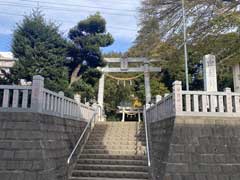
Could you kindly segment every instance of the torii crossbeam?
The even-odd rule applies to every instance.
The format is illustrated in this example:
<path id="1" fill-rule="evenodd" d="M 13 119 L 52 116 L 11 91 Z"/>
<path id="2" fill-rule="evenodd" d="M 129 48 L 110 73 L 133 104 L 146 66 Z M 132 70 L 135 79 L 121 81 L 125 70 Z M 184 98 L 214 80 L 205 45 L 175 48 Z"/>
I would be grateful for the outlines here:
<path id="1" fill-rule="evenodd" d="M 150 66 L 150 63 L 158 62 L 160 60 L 156 60 L 152 59 L 150 60 L 146 58 L 104 58 L 104 60 L 107 64 L 107 66 L 99 70 L 103 71 L 102 72 L 102 76 L 100 79 L 99 83 L 98 100 L 99 105 L 103 108 L 104 100 L 104 89 L 105 73 L 127 73 L 142 72 L 144 73 L 145 89 L 146 99 L 146 103 L 149 103 L 151 100 L 150 78 L 150 72 L 161 72 L 161 68 L 159 67 L 154 67 Z M 130 62 L 131 63 L 141 63 L 140 66 L 136 67 L 129 67 Z M 120 63 L 120 67 L 110 67 L 109 65 L 115 63 Z"/>

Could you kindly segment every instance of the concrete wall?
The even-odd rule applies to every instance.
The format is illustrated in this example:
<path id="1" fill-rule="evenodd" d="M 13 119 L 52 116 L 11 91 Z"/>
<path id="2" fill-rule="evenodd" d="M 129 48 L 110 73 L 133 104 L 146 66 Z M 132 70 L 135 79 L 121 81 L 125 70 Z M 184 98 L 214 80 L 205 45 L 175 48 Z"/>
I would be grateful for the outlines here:
<path id="1" fill-rule="evenodd" d="M 240 180 L 240 118 L 201 117 L 176 117 L 178 118 L 167 119 L 150 124 L 151 134 L 151 156 L 153 168 L 154 179 L 161 180 Z"/>
<path id="2" fill-rule="evenodd" d="M 0 180 L 61 180 L 66 179 L 67 174 L 67 170 L 66 166 L 68 157 L 74 147 L 76 142 L 80 136 L 87 122 L 59 118 L 51 116 L 32 113 L 0 113 Z"/>

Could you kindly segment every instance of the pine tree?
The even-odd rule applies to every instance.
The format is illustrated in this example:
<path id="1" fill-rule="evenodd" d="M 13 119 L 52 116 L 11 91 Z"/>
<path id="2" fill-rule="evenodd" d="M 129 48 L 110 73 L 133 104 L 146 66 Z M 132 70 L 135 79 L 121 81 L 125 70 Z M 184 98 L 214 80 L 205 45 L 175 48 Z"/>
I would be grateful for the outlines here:
<path id="1" fill-rule="evenodd" d="M 70 73 L 71 77 L 70 84 L 71 85 L 81 79 L 83 73 L 90 68 L 95 68 L 103 65 L 102 53 L 100 48 L 109 46 L 113 43 L 113 39 L 110 33 L 106 33 L 106 22 L 104 18 L 98 13 L 94 14 L 96 15 L 91 15 L 85 20 L 79 22 L 78 25 L 72 28 L 69 33 L 69 37 L 72 41 L 72 44 L 69 55 L 70 55 L 71 59 L 68 64 L 70 69 Z"/>
<path id="2" fill-rule="evenodd" d="M 97 89 L 98 81 L 101 76 L 101 72 L 96 68 L 104 65 L 103 58 L 101 51 L 101 48 L 106 47 L 112 44 L 114 40 L 113 39 L 110 33 L 106 33 L 106 22 L 104 18 L 98 13 L 90 16 L 86 19 L 81 21 L 74 27 L 69 31 L 69 37 L 71 41 L 71 45 L 69 49 L 69 55 L 70 59 L 68 60 L 67 65 L 69 67 L 70 81 L 69 89 L 76 93 L 80 93 L 83 99 L 89 100 L 96 99 L 97 93 Z"/>

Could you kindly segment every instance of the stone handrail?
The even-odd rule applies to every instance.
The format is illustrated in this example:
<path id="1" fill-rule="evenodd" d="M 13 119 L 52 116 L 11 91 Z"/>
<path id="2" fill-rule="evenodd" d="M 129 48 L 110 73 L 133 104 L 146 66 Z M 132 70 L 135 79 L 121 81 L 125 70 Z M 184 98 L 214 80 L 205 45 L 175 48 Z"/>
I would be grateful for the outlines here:
<path id="1" fill-rule="evenodd" d="M 81 103 L 75 100 L 64 96 L 63 92 L 56 93 L 44 88 L 44 78 L 40 76 L 34 76 L 33 79 L 32 86 L 27 86 L 5 85 L 0 85 L 0 111 L 14 111 L 21 112 L 19 111 L 28 112 L 36 112 L 56 116 L 65 118 L 76 119 L 88 120 L 92 117 L 96 110 L 94 108 Z"/>
<path id="2" fill-rule="evenodd" d="M 240 117 L 240 93 L 236 93 L 232 92 L 230 88 L 225 88 L 224 92 L 218 92 L 196 91 L 182 91 L 182 85 L 180 81 L 175 81 L 173 84 L 173 93 L 165 97 L 155 104 L 149 107 L 146 111 L 147 120 L 152 122 L 157 121 L 175 116 L 223 116 L 230 117 L 234 116 L 236 117 Z"/>
<path id="3" fill-rule="evenodd" d="M 151 122 L 152 122 L 164 119 L 170 117 L 174 115 L 173 108 L 173 94 L 170 94 L 162 99 L 162 100 L 158 102 L 154 105 L 148 108 L 146 112 L 146 115 Z M 161 116 L 158 115 L 161 114 Z"/>
<path id="4" fill-rule="evenodd" d="M 18 109 L 16 108 L 26 109 L 30 108 L 30 104 L 29 103 L 31 96 L 32 88 L 31 86 L 27 86 L 7 85 L 0 85 L 0 108 L 5 108 L 5 109 L 9 108 Z"/>
<path id="5" fill-rule="evenodd" d="M 217 92 L 187 91 L 182 91 L 182 100 L 183 98 L 182 105 L 183 109 L 182 110 L 183 113 L 200 113 L 213 114 L 211 115 L 218 114 L 223 114 L 228 115 L 226 114 L 233 115 L 239 113 L 240 113 L 240 94 L 238 93 L 232 93 L 230 88 L 226 88 L 223 92 Z"/>

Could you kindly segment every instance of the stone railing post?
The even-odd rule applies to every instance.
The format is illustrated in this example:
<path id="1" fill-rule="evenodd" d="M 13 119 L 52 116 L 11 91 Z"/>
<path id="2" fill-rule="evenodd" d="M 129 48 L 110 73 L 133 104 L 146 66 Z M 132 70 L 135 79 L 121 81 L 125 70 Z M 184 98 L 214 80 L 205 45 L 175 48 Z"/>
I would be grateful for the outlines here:
<path id="1" fill-rule="evenodd" d="M 156 103 L 160 102 L 162 100 L 162 96 L 161 95 L 157 95 L 156 98 Z"/>
<path id="2" fill-rule="evenodd" d="M 95 109 L 95 113 L 97 113 L 96 117 L 95 115 L 95 120 L 100 121 L 100 112 L 99 105 L 97 103 L 93 103 L 92 107 Z"/>
<path id="3" fill-rule="evenodd" d="M 147 103 L 146 105 L 146 109 L 150 108 L 151 106 L 151 104 Z"/>
<path id="4" fill-rule="evenodd" d="M 226 100 L 226 109 L 227 113 L 232 113 L 233 108 L 232 105 L 232 97 L 231 93 L 232 95 L 231 88 L 225 88 L 224 91 L 225 92 L 227 93 Z"/>
<path id="5" fill-rule="evenodd" d="M 43 96 L 44 82 L 44 78 L 42 76 L 38 75 L 34 76 L 33 75 L 32 88 L 31 103 L 31 107 L 34 112 L 42 112 L 43 106 Z"/>
<path id="6" fill-rule="evenodd" d="M 75 94 L 74 97 L 74 99 L 79 106 L 81 102 L 81 95 L 79 94 Z"/>
<path id="7" fill-rule="evenodd" d="M 60 98 L 59 104 L 60 103 L 58 107 L 60 107 L 60 115 L 63 119 L 64 115 L 64 107 L 65 109 L 64 100 L 64 92 L 61 91 L 57 94 L 59 94 Z"/>
<path id="8" fill-rule="evenodd" d="M 177 114 L 182 112 L 183 105 L 182 100 L 182 82 L 180 81 L 175 81 L 173 84 L 173 111 L 177 116 Z"/>
<path id="9" fill-rule="evenodd" d="M 82 116 L 81 111 L 81 105 L 80 107 L 81 101 L 81 95 L 79 94 L 75 94 L 74 97 L 74 99 L 78 105 L 78 113 L 77 113 L 79 118 Z"/>
<path id="10" fill-rule="evenodd" d="M 164 96 L 165 97 L 169 96 L 169 93 L 165 93 Z"/>

